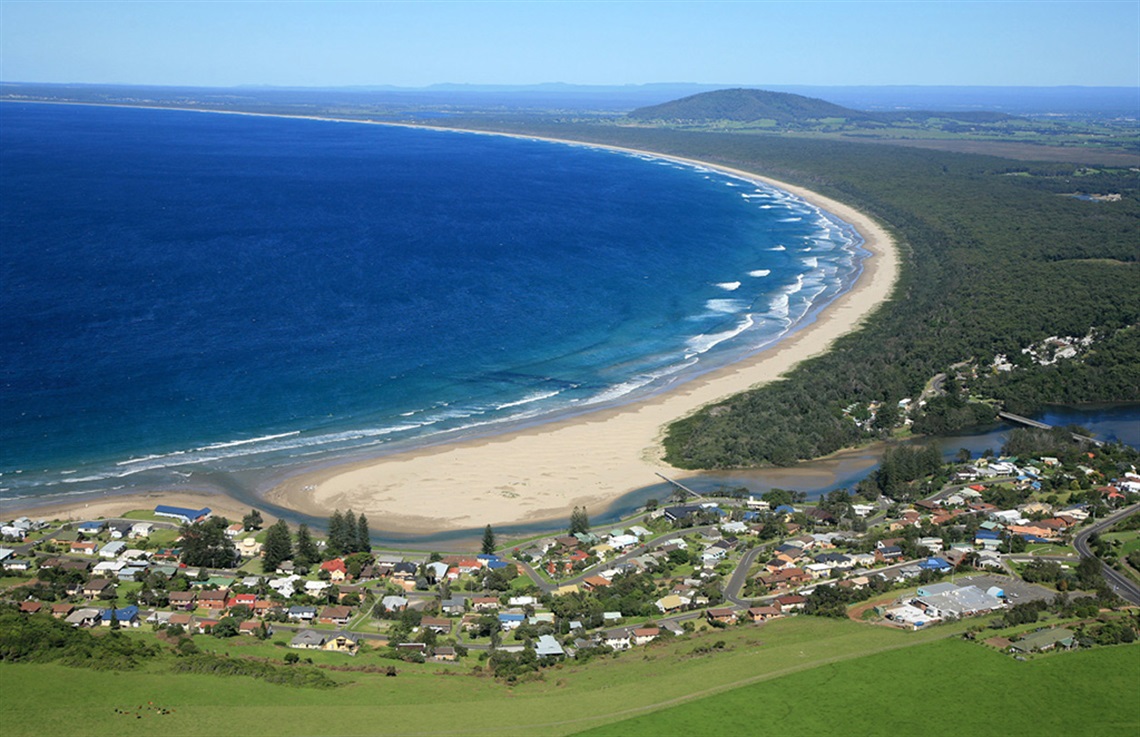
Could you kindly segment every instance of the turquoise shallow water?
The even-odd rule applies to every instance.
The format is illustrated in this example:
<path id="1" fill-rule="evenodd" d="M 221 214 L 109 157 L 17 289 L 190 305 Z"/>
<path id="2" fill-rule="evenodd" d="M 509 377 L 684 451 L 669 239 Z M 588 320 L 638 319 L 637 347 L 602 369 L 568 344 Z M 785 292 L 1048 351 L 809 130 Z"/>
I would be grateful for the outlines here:
<path id="1" fill-rule="evenodd" d="M 0 131 L 0 239 L 5 244 L 0 359 L 0 500 L 185 486 L 242 490 L 294 466 L 480 433 L 636 399 L 760 349 L 802 324 L 858 275 L 862 253 L 852 228 L 785 193 L 711 171 L 644 156 L 531 140 L 342 123 L 151 110 L 4 103 Z"/>

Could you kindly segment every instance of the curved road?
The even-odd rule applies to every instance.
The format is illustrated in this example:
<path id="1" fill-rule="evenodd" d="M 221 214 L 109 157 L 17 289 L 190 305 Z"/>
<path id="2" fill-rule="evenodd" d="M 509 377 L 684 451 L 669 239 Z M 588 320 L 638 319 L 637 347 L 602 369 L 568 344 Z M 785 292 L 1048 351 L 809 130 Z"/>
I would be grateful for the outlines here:
<path id="1" fill-rule="evenodd" d="M 1111 515 L 1085 528 L 1074 537 L 1073 546 L 1082 557 L 1095 557 L 1088 543 L 1088 539 L 1093 533 L 1100 532 L 1114 525 L 1126 517 L 1140 511 L 1140 504 L 1135 504 Z M 1131 579 L 1102 562 L 1102 572 L 1111 589 L 1122 598 L 1133 604 L 1140 605 L 1140 587 Z"/>

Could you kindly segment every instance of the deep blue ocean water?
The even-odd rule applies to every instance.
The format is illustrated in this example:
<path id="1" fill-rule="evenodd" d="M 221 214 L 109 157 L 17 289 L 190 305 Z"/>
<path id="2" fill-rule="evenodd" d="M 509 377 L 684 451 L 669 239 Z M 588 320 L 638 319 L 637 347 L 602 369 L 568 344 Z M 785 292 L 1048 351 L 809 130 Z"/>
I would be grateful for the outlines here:
<path id="1" fill-rule="evenodd" d="M 279 470 L 290 465 L 447 439 L 636 399 L 755 351 L 800 325 L 857 277 L 863 252 L 852 228 L 784 193 L 708 170 L 644 156 L 533 140 L 347 123 L 156 110 L 0 103 L 0 346 L 0 499 L 197 484 L 209 474 Z"/>

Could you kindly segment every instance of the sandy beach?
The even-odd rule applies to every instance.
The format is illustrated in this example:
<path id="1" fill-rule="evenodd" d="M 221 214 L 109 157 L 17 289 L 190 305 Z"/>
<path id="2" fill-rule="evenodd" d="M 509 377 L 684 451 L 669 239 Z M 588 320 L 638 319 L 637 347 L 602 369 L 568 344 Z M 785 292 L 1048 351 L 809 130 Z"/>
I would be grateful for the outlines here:
<path id="1" fill-rule="evenodd" d="M 692 474 L 672 468 L 662 460 L 661 439 L 666 425 L 708 404 L 774 380 L 801 361 L 826 351 L 835 339 L 852 330 L 889 296 L 898 272 L 898 256 L 890 237 L 882 227 L 855 209 L 805 189 L 738 170 L 649 152 L 635 152 L 718 170 L 788 191 L 856 227 L 870 253 L 855 284 L 818 314 L 816 320 L 774 346 L 720 370 L 704 375 L 651 399 L 485 439 L 455 443 L 297 475 L 267 492 L 268 501 L 309 514 L 326 516 L 337 508 L 366 513 L 375 526 L 389 531 L 416 534 L 562 518 L 578 505 L 600 513 L 622 494 L 660 481 L 656 472 L 680 479 Z"/>

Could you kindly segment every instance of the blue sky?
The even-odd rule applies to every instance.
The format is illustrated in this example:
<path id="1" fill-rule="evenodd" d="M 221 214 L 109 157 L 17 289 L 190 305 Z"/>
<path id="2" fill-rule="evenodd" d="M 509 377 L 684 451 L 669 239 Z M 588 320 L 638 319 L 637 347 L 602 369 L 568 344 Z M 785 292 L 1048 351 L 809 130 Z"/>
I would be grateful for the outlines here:
<path id="1" fill-rule="evenodd" d="M 1140 85 L 1140 1 L 886 2 L 833 1 L 763 2 L 287 2 L 67 2 L 0 0 L 0 78 L 4 81 L 226 86 L 252 84 L 288 86 L 390 85 L 421 86 L 435 83 L 514 84 L 557 82 L 580 84 L 635 84 L 663 82 L 764 85 Z"/>

